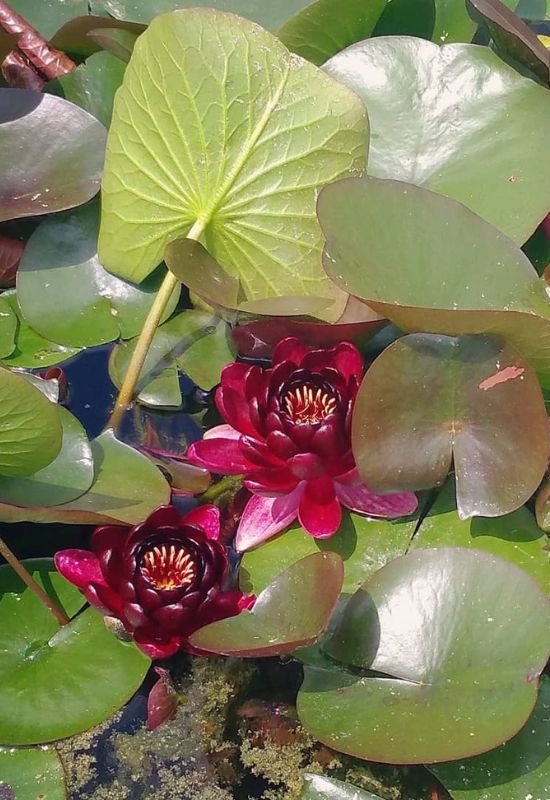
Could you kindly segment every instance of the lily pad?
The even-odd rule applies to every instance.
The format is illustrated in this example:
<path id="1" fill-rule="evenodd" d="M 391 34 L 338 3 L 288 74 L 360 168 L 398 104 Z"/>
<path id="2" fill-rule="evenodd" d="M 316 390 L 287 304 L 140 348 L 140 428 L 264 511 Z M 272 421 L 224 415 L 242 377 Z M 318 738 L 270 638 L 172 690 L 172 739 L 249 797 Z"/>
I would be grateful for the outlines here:
<path id="1" fill-rule="evenodd" d="M 11 306 L 7 301 L 4 294 L 0 298 L 0 358 L 4 359 L 10 355 L 15 349 L 15 338 L 18 320 Z"/>
<path id="2" fill-rule="evenodd" d="M 60 759 L 55 750 L 46 750 L 41 748 L 31 749 L 0 748 L 0 796 L 6 800 L 66 800 L 65 779 L 63 768 Z"/>
<path id="3" fill-rule="evenodd" d="M 353 45 L 327 62 L 324 69 L 358 94 L 368 107 L 371 135 L 368 170 L 371 176 L 409 182 L 458 200 L 520 244 L 526 241 L 550 208 L 550 162 L 541 166 L 540 153 L 544 152 L 546 132 L 550 126 L 550 96 L 546 89 L 512 69 L 487 47 L 465 44 L 438 45 L 419 39 L 396 37 L 380 37 Z"/>
<path id="4" fill-rule="evenodd" d="M 207 391 L 219 382 L 222 368 L 234 360 L 234 352 L 230 344 L 228 325 L 214 315 L 196 310 L 190 310 L 181 313 L 159 327 L 154 336 L 138 381 L 138 401 L 145 405 L 153 407 L 181 407 L 182 399 L 178 375 L 178 368 L 186 373 L 194 383 Z M 109 374 L 114 384 L 120 387 L 136 345 L 136 339 L 116 345 L 109 360 Z"/>
<path id="5" fill-rule="evenodd" d="M 112 54 L 125 63 L 129 61 L 133 51 L 138 35 L 136 32 L 119 28 L 99 28 L 89 32 L 88 36 L 100 46 L 103 50 Z"/>
<path id="6" fill-rule="evenodd" d="M 256 657 L 286 654 L 311 643 L 324 632 L 338 601 L 343 580 L 343 566 L 341 558 L 337 554 L 317 552 L 299 560 L 275 578 L 259 595 L 250 611 L 244 610 L 237 616 L 212 623 L 200 629 L 189 638 L 193 646 L 212 653 L 245 657 Z"/>
<path id="7" fill-rule="evenodd" d="M 530 798 L 534 800 L 545 800 L 550 794 L 550 678 L 543 675 L 538 700 L 532 715 L 522 730 L 506 744 L 486 754 L 463 761 L 434 766 L 430 769 L 448 790 L 454 800 L 502 800 L 506 798 Z"/>
<path id="8" fill-rule="evenodd" d="M 430 763 L 465 758 L 490 750 L 513 736 L 526 722 L 537 700 L 538 677 L 550 655 L 550 602 L 537 584 L 520 568 L 492 554 L 461 548 L 419 550 L 394 560 L 369 579 L 349 602 L 329 645 L 330 655 L 354 669 L 329 663 L 305 667 L 305 680 L 298 697 L 298 710 L 302 723 L 318 740 L 338 750 L 368 760 L 395 764 Z"/>
<path id="9" fill-rule="evenodd" d="M 525 503 L 537 489 L 547 468 L 550 448 L 547 413 L 542 392 L 533 370 L 511 345 L 496 337 L 475 336 L 449 337 L 426 334 L 413 334 L 399 339 L 382 353 L 367 372 L 356 399 L 352 424 L 352 444 L 355 461 L 362 477 L 373 491 L 388 492 L 426 489 L 443 483 L 454 459 L 459 517 L 463 519 L 474 516 L 499 516 L 515 510 Z"/>
<path id="10" fill-rule="evenodd" d="M 65 98 L 89 112 L 107 128 L 110 126 L 115 92 L 121 85 L 126 65 L 118 57 L 107 52 L 101 52 L 91 56 L 73 72 L 61 76 L 56 82 L 61 88 Z M 132 36 L 129 32 L 121 31 L 120 33 Z"/>
<path id="11" fill-rule="evenodd" d="M 108 16 L 88 15 L 75 17 L 64 24 L 55 34 L 51 40 L 51 44 L 57 49 L 86 58 L 94 53 L 103 49 L 103 45 L 91 34 L 99 33 L 100 29 L 127 31 L 136 37 L 144 31 L 146 26 L 141 24 L 118 20 Z"/>
<path id="12" fill-rule="evenodd" d="M 508 238 L 457 202 L 427 190 L 396 181 L 363 178 L 345 180 L 324 189 L 319 198 L 318 213 L 326 239 L 324 263 L 329 274 L 348 292 L 360 298 L 403 330 L 444 333 L 449 335 L 491 333 L 506 337 L 531 361 L 544 385 L 550 382 L 550 305 L 545 281 L 540 278 L 524 253 Z"/>
<path id="13" fill-rule="evenodd" d="M 62 427 L 59 409 L 23 377 L 0 367 L 0 475 L 9 476 L 28 476 L 50 464 L 60 451 L 62 438 Z"/>
<path id="14" fill-rule="evenodd" d="M 91 346 L 121 338 L 131 338 L 140 332 L 165 273 L 162 267 L 139 287 L 108 273 L 100 263 L 97 253 L 97 235 L 99 223 L 98 205 L 94 203 L 82 207 L 72 213 L 47 219 L 31 235 L 19 268 L 17 283 L 18 298 L 22 313 L 30 326 L 47 339 L 72 347 Z M 179 287 L 174 292 L 163 314 L 164 320 L 173 312 L 179 296 Z"/>
<path id="15" fill-rule="evenodd" d="M 0 476 L 0 503 L 7 503 L 19 506 L 54 506 L 69 502 L 84 494 L 92 485 L 94 478 L 94 467 L 91 447 L 83 427 L 73 415 L 63 407 L 58 408 L 63 430 L 63 435 L 61 451 L 52 462 L 41 470 L 27 477 L 9 477 Z"/>
<path id="16" fill-rule="evenodd" d="M 31 590 L 26 589 L 20 593 L 5 593 L 0 600 L 0 742 L 10 745 L 38 744 L 73 735 L 106 720 L 129 699 L 143 680 L 150 662 L 133 643 L 120 641 L 106 630 L 102 615 L 90 608 L 78 615 L 68 625 L 60 626 Z M 71 587 L 73 607 L 84 599 L 77 589 Z M 0 586 L 3 572 L 10 570 L 5 566 L 0 573 Z M 65 607 L 70 616 L 72 609 Z"/>
<path id="17" fill-rule="evenodd" d="M 405 553 L 415 530 L 417 518 L 395 521 L 380 519 L 368 519 L 360 515 L 346 512 L 343 516 L 342 523 L 337 533 L 328 539 L 315 539 L 298 525 L 294 525 L 283 534 L 266 542 L 260 547 L 244 553 L 239 570 L 239 583 L 242 590 L 248 593 L 258 594 L 280 573 L 287 569 L 298 560 L 314 553 L 323 552 L 335 552 L 342 558 L 344 566 L 344 579 L 342 591 L 347 594 L 352 594 L 371 575 L 391 560 Z"/>
<path id="18" fill-rule="evenodd" d="M 33 0 L 11 0 L 9 5 L 24 18 L 47 39 L 51 38 L 54 33 L 66 22 L 74 17 L 87 14 L 88 10 L 88 0 L 41 0 L 37 2 Z"/>
<path id="19" fill-rule="evenodd" d="M 349 783 L 345 783 L 341 781 L 321 775 L 304 773 L 305 786 L 299 800 L 382 800 L 379 796 L 375 795 Z"/>
<path id="20" fill-rule="evenodd" d="M 215 260 L 232 276 L 238 276 L 248 300 L 281 295 L 311 295 L 331 298 L 336 302 L 322 316 L 338 318 L 346 298 L 330 283 L 320 268 L 321 233 L 315 214 L 315 196 L 321 186 L 346 175 L 359 174 L 365 165 L 369 131 L 365 111 L 357 97 L 342 85 L 286 49 L 273 35 L 244 19 L 210 9 L 190 9 L 157 17 L 137 42 L 121 88 L 116 97 L 102 187 L 102 221 L 98 249 L 104 265 L 128 279 L 140 282 L 162 259 L 167 243 L 185 236 L 201 240 Z"/>
<path id="21" fill-rule="evenodd" d="M 92 453 L 94 464 L 94 482 L 88 491 L 73 501 L 54 507 L 36 506 L 25 508 L 0 502 L 0 520 L 6 522 L 30 521 L 35 522 L 57 522 L 91 524 L 119 523 L 133 525 L 142 521 L 158 506 L 168 503 L 170 499 L 170 487 L 156 466 L 145 456 L 117 440 L 111 431 L 106 431 L 92 442 Z"/>
<path id="22" fill-rule="evenodd" d="M 538 526 L 533 514 L 526 507 L 520 508 L 510 514 L 495 518 L 478 517 L 466 520 L 460 519 L 456 507 L 454 482 L 451 478 L 442 488 L 429 512 L 422 522 L 411 543 L 411 549 L 453 546 L 468 547 L 487 551 L 511 561 L 533 577 L 547 593 L 550 589 L 550 557 L 546 547 L 548 539 Z"/>
<path id="23" fill-rule="evenodd" d="M 15 289 L 3 293 L 0 302 L 9 307 L 15 319 L 16 327 L 14 345 L 10 354 L 2 359 L 6 367 L 13 368 L 39 369 L 61 363 L 79 352 L 81 348 L 67 347 L 47 340 L 30 327 L 21 312 Z"/>
<path id="24" fill-rule="evenodd" d="M 62 98 L 21 89 L 0 88 L 0 158 L 5 167 L 0 193 L 0 220 L 39 215 L 72 208 L 88 201 L 98 192 L 103 166 L 106 130 L 93 116 Z M 25 141 L 25 148 L 21 148 L 21 140 Z"/>

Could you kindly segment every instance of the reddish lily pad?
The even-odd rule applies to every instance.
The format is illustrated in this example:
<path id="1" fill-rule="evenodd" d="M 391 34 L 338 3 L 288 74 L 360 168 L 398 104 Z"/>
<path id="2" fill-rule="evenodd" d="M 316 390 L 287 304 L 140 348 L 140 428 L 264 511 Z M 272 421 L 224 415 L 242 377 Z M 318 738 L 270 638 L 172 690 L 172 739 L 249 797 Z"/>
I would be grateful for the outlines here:
<path id="1" fill-rule="evenodd" d="M 339 555 L 330 552 L 322 553 L 318 552 L 300 559 L 279 575 L 259 594 L 252 609 L 242 611 L 239 615 L 206 626 L 190 636 L 190 643 L 195 647 L 214 653 L 244 657 L 257 657 L 287 654 L 314 641 L 323 633 L 336 606 L 343 581 L 343 564 Z"/>
<path id="2" fill-rule="evenodd" d="M 62 98 L 21 89 L 1 88 L 0 93 L 0 157 L 5 167 L 0 193 L 0 220 L 39 215 L 71 208 L 86 202 L 98 192 L 103 166 L 106 130 L 96 119 L 85 111 Z M 25 140 L 25 148 L 21 148 L 21 140 Z"/>
<path id="3" fill-rule="evenodd" d="M 342 662 L 338 667 L 333 660 L 305 666 L 305 680 L 298 697 L 298 711 L 302 722 L 312 735 L 332 748 L 365 759 L 388 763 L 431 763 L 469 757 L 492 749 L 515 734 L 526 723 L 537 698 L 538 678 L 550 655 L 550 602 L 540 588 L 522 569 L 492 554 L 461 548 L 439 548 L 417 551 L 394 560 L 370 578 L 350 600 L 328 646 L 331 656 Z"/>

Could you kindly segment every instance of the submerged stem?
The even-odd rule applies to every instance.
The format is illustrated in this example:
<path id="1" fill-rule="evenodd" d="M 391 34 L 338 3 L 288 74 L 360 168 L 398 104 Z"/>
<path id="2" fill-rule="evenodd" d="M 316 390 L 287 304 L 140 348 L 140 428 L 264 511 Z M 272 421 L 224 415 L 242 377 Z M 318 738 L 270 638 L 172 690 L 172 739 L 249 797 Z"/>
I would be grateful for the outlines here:
<path id="1" fill-rule="evenodd" d="M 140 334 L 112 413 L 106 426 L 114 431 L 118 428 L 124 414 L 132 402 L 136 388 L 143 366 L 162 315 L 171 296 L 178 283 L 178 278 L 169 271 L 162 283 L 150 310 Z M 200 237 L 204 229 L 204 223 L 196 222 L 189 232 L 186 238 L 196 240 Z"/>
<path id="2" fill-rule="evenodd" d="M 39 599 L 48 609 L 60 625 L 67 625 L 70 621 L 64 612 L 49 596 L 39 585 L 28 571 L 2 539 L 0 537 L 0 553 L 9 565 L 27 586 L 28 588 L 32 590 Z"/>

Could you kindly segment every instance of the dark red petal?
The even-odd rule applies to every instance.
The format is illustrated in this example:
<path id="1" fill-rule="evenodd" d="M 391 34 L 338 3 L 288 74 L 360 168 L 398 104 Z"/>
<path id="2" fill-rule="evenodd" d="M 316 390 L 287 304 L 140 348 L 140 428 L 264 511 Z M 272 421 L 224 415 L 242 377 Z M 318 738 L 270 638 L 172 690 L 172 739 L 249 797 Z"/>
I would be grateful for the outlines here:
<path id="1" fill-rule="evenodd" d="M 294 337 L 289 337 L 279 341 L 273 350 L 272 363 L 274 366 L 282 362 L 289 361 L 293 363 L 297 366 L 300 365 L 309 348 L 304 345 L 300 340 Z"/>
<path id="2" fill-rule="evenodd" d="M 160 527 L 176 527 L 179 525 L 180 517 L 179 511 L 172 505 L 165 505 L 159 507 L 148 516 L 144 524 L 148 526 L 152 531 Z"/>
<path id="3" fill-rule="evenodd" d="M 296 372 L 297 367 L 293 362 L 285 361 L 276 365 L 272 370 L 268 370 L 267 374 L 269 377 L 269 393 L 276 394 L 284 383 Z"/>
<path id="4" fill-rule="evenodd" d="M 249 406 L 243 394 L 243 387 L 241 386 L 239 391 L 232 388 L 227 388 L 219 389 L 216 395 L 216 402 L 221 415 L 227 423 L 240 432 L 252 436 L 257 435 L 257 431 L 251 421 L 249 410 Z"/>
<path id="5" fill-rule="evenodd" d="M 218 507 L 210 504 L 198 506 L 181 519 L 180 526 L 192 525 L 197 527 L 204 531 L 209 539 L 216 540 L 219 538 L 220 530 L 220 511 Z"/>
<path id="6" fill-rule="evenodd" d="M 259 469 L 253 472 L 250 472 L 244 482 L 245 487 L 251 491 L 257 493 L 266 493 L 285 494 L 293 490 L 300 480 L 285 467 L 280 469 L 269 468 L 267 469 Z"/>
<path id="7" fill-rule="evenodd" d="M 177 629 L 180 634 L 187 631 L 192 621 L 195 616 L 195 612 L 191 609 L 182 607 L 179 603 L 162 606 L 151 613 L 151 618 L 160 629 L 165 628 L 173 632 Z"/>
<path id="8" fill-rule="evenodd" d="M 104 613 L 114 616 L 125 622 L 122 612 L 122 603 L 120 597 L 108 587 L 102 584 L 93 583 L 85 590 L 85 594 L 89 602 Z"/>
<path id="9" fill-rule="evenodd" d="M 344 435 L 342 422 L 337 414 L 333 414 L 316 429 L 311 440 L 311 449 L 321 456 L 328 458 L 334 458 L 339 455 L 342 451 L 346 451 L 351 447 L 351 443 Z"/>
<path id="10" fill-rule="evenodd" d="M 275 430 L 269 433 L 266 439 L 267 448 L 271 451 L 278 457 L 285 460 L 296 453 L 296 447 L 291 439 L 284 432 Z"/>
<path id="11" fill-rule="evenodd" d="M 325 468 L 322 460 L 315 453 L 299 453 L 288 460 L 287 466 L 296 477 L 301 480 L 310 480 L 321 477 L 325 472 Z"/>
<path id="12" fill-rule="evenodd" d="M 83 589 L 92 583 L 102 584 L 104 581 L 99 562 L 95 554 L 89 551 L 77 549 L 67 549 L 56 553 L 54 557 L 54 562 L 57 570 L 68 581 L 80 589 Z"/>
<path id="13" fill-rule="evenodd" d="M 271 432 L 278 431 L 283 431 L 284 428 L 283 423 L 279 414 L 272 411 L 270 411 L 266 418 L 266 429 Z"/>
<path id="14" fill-rule="evenodd" d="M 128 527 L 118 526 L 100 526 L 94 530 L 91 540 L 91 545 L 98 558 L 104 550 L 118 549 L 122 549 L 126 542 L 129 534 L 132 529 Z"/>
<path id="15" fill-rule="evenodd" d="M 310 450 L 310 447 L 314 434 L 317 429 L 317 425 L 305 424 L 297 424 L 285 418 L 283 421 L 285 431 L 295 444 L 298 450 L 305 451 Z"/>
<path id="16" fill-rule="evenodd" d="M 166 659 L 176 654 L 182 647 L 184 640 L 181 636 L 174 636 L 166 641 L 162 641 L 154 639 L 142 630 L 137 630 L 134 636 L 134 640 L 140 649 L 150 658 L 154 660 Z"/>
<path id="17" fill-rule="evenodd" d="M 343 342 L 334 349 L 334 363 L 339 372 L 348 380 L 353 377 L 358 381 L 360 381 L 364 371 L 364 364 L 362 356 L 356 347 L 348 342 Z"/>
<path id="18" fill-rule="evenodd" d="M 250 365 L 245 364 L 238 362 L 234 362 L 224 367 L 221 373 L 221 379 L 220 381 L 222 389 L 231 388 L 242 392 L 247 375 L 251 370 Z"/>
<path id="19" fill-rule="evenodd" d="M 125 603 L 122 608 L 123 613 L 126 619 L 133 628 L 138 628 L 148 624 L 149 620 L 142 607 L 137 603 Z"/>
<path id="20" fill-rule="evenodd" d="M 243 436 L 240 444 L 241 450 L 248 462 L 256 466 L 268 468 L 273 467 L 282 467 L 285 462 L 275 455 L 264 441 Z"/>
<path id="21" fill-rule="evenodd" d="M 335 493 L 333 480 L 326 475 L 315 480 L 307 482 L 300 502 L 298 515 L 300 523 L 305 530 L 316 538 L 326 538 L 331 536 L 338 530 L 342 518 L 340 503 Z"/>
<path id="22" fill-rule="evenodd" d="M 219 474 L 243 474 L 253 467 L 243 454 L 237 440 L 208 438 L 191 444 L 187 452 L 187 456 L 190 462 Z"/>

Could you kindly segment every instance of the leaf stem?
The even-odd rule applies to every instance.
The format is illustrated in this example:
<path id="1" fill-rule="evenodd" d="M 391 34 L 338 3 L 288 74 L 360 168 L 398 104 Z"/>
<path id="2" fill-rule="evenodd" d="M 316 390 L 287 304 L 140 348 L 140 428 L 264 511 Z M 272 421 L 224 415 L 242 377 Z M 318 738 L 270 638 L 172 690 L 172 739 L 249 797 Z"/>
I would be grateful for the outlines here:
<path id="1" fill-rule="evenodd" d="M 171 296 L 178 283 L 178 278 L 172 273 L 168 271 L 161 285 L 143 326 L 133 353 L 113 410 L 106 427 L 116 431 L 126 411 L 133 401 L 137 384 L 146 358 L 162 315 Z M 200 237 L 204 229 L 204 223 L 197 221 L 192 227 L 186 238 L 196 240 Z"/>
<path id="2" fill-rule="evenodd" d="M 0 537 L 0 553 L 9 565 L 21 579 L 35 594 L 38 598 L 48 609 L 60 625 L 67 625 L 70 621 L 64 612 L 49 596 L 36 581 L 3 540 Z"/>

